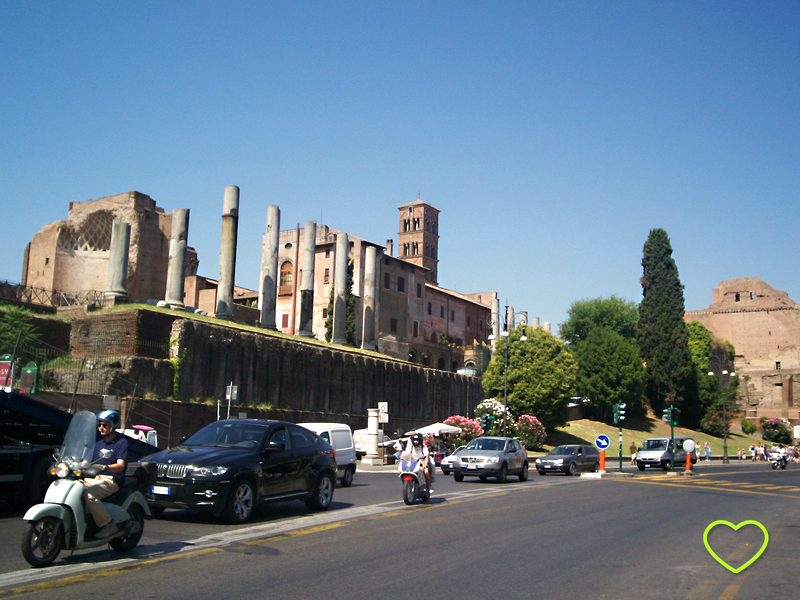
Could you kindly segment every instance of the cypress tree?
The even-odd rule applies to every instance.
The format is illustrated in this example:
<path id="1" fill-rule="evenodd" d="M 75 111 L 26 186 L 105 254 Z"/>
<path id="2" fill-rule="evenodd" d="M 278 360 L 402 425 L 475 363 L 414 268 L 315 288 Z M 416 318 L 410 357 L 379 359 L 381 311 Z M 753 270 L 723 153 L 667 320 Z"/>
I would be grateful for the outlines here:
<path id="1" fill-rule="evenodd" d="M 645 395 L 656 415 L 660 416 L 663 408 L 672 404 L 684 411 L 689 408 L 687 394 L 692 387 L 693 368 L 688 343 L 688 335 L 684 320 L 685 302 L 677 267 L 672 257 L 672 248 L 666 231 L 662 229 L 652 229 L 644 246 L 642 262 L 643 274 L 641 281 L 643 297 L 639 307 L 639 319 L 637 327 L 637 339 L 646 368 Z"/>

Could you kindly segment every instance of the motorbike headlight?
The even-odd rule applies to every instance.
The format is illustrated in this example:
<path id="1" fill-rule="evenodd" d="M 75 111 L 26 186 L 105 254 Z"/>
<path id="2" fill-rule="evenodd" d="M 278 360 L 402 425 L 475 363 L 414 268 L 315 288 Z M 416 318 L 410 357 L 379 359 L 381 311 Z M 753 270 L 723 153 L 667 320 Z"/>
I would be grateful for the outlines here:
<path id="1" fill-rule="evenodd" d="M 216 476 L 221 476 L 225 474 L 230 468 L 226 466 L 203 466 L 201 467 L 193 467 L 191 471 L 192 475 L 201 477 Z"/>
<path id="2" fill-rule="evenodd" d="M 59 478 L 64 478 L 68 476 L 70 472 L 70 468 L 67 464 L 63 462 L 59 462 L 56 466 L 55 470 L 56 474 Z"/>
<path id="3" fill-rule="evenodd" d="M 492 456 L 488 458 L 486 462 L 489 463 L 496 463 L 499 461 L 499 457 L 497 456 Z"/>

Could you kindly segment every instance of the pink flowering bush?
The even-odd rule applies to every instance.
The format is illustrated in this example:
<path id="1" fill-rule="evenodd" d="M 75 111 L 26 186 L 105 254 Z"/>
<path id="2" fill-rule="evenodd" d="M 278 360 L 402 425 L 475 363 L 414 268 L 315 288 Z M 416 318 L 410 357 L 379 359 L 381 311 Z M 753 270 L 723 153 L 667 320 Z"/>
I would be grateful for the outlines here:
<path id="1" fill-rule="evenodd" d="M 793 442 L 791 433 L 788 424 L 783 419 L 775 417 L 771 418 L 767 418 L 761 417 L 762 429 L 762 436 L 765 441 L 790 444 Z"/>
<path id="2" fill-rule="evenodd" d="M 456 447 L 466 444 L 473 439 L 483 435 L 483 430 L 478 421 L 459 415 L 453 415 L 442 421 L 446 424 L 462 428 L 461 434 L 452 434 L 451 438 L 454 442 Z"/>
<path id="3" fill-rule="evenodd" d="M 523 414 L 518 419 L 516 424 L 517 434 L 524 441 L 527 450 L 532 450 L 541 448 L 546 438 L 546 430 L 539 420 L 534 416 Z"/>

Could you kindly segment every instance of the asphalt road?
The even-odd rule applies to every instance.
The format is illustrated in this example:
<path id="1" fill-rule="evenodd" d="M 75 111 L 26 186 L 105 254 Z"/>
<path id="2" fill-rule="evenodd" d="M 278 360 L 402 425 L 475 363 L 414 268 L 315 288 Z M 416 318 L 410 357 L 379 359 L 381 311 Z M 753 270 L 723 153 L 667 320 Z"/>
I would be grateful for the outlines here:
<path id="1" fill-rule="evenodd" d="M 338 598 L 431 594 L 440 600 L 502 596 L 506 598 L 725 598 L 788 597 L 796 588 L 791 581 L 800 547 L 800 465 L 792 465 L 785 471 L 772 471 L 766 463 L 727 464 L 700 464 L 694 477 L 678 477 L 649 471 L 629 479 L 595 479 L 532 475 L 528 483 L 456 482 L 440 474 L 431 503 L 407 508 L 401 501 L 399 481 L 393 472 L 360 473 L 352 488 L 337 487 L 334 506 L 325 513 L 309 512 L 300 501 L 263 507 L 253 524 L 235 527 L 217 524 L 212 518 L 182 511 L 167 511 L 163 518 L 147 522 L 144 540 L 131 556 L 103 549 L 62 555 L 51 568 L 30 569 L 18 553 L 23 527 L 20 514 L 0 513 L 0 598 L 26 597 L 40 599 L 104 595 L 110 590 L 136 590 L 136 598 L 307 598 L 315 595 Z M 737 524 L 755 519 L 768 531 L 769 541 L 764 553 L 741 573 L 733 574 L 710 555 L 703 541 L 705 529 L 718 519 Z M 735 530 L 720 524 L 708 533 L 709 548 L 734 568 L 752 558 L 764 542 L 764 534 L 754 525 Z"/>

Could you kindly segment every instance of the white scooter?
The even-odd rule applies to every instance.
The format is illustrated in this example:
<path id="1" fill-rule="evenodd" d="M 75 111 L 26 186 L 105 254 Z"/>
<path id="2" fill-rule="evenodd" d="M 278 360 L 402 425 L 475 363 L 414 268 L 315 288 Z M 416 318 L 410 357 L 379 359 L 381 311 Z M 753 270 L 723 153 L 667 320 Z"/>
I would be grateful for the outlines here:
<path id="1" fill-rule="evenodd" d="M 117 552 L 128 552 L 138 544 L 143 532 L 145 518 L 153 518 L 142 491 L 150 486 L 155 476 L 155 463 L 142 463 L 129 468 L 123 488 L 102 502 L 119 530 L 107 538 L 92 538 L 98 529 L 83 502 L 84 485 L 80 480 L 97 476 L 101 466 L 90 464 L 96 439 L 96 417 L 94 413 L 82 411 L 74 415 L 66 434 L 54 471 L 58 478 L 50 484 L 43 502 L 28 509 L 23 518 L 28 525 L 22 539 L 22 554 L 33 567 L 46 567 L 56 559 L 62 549 L 73 550 L 99 547 L 109 544 Z"/>
<path id="2" fill-rule="evenodd" d="M 399 477 L 403 484 L 403 499 L 405 504 L 409 505 L 419 499 L 426 503 L 430 498 L 430 493 L 424 473 L 421 460 L 404 461 L 401 462 Z"/>
<path id="3" fill-rule="evenodd" d="M 785 470 L 788 462 L 788 458 L 785 454 L 777 453 L 773 453 L 770 455 L 770 459 L 771 465 L 773 470 L 780 468 Z"/>

